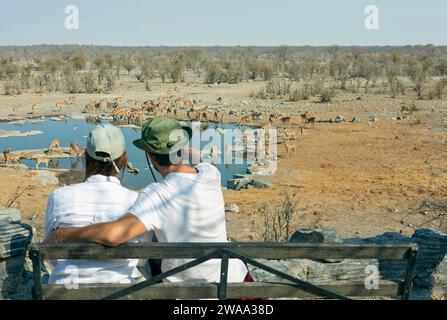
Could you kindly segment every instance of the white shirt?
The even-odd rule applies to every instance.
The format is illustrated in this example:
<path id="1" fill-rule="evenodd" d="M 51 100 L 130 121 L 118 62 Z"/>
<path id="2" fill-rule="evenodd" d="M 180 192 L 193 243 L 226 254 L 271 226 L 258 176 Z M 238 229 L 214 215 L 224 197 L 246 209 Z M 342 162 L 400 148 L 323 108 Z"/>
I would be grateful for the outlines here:
<path id="1" fill-rule="evenodd" d="M 154 230 L 159 242 L 228 242 L 227 237 L 223 194 L 221 188 L 221 177 L 219 171 L 213 166 L 207 163 L 201 163 L 196 166 L 198 174 L 178 173 L 169 173 L 162 182 L 151 184 L 144 189 L 133 206 L 128 211 L 139 218 L 149 231 Z M 171 282 L 190 281 L 220 282 L 220 259 L 214 259 L 166 279 Z M 242 261 L 230 258 L 228 273 L 228 282 L 243 282 L 248 270 Z M 162 259 L 162 272 L 170 270 L 192 260 L 184 259 Z"/>
<path id="2" fill-rule="evenodd" d="M 138 197 L 138 193 L 122 187 L 119 180 L 115 177 L 108 177 L 95 174 L 82 183 L 59 188 L 52 192 L 49 198 L 45 222 L 45 237 L 56 227 L 81 227 L 97 223 L 115 221 L 128 212 L 129 207 L 133 204 Z M 116 260 L 57 260 L 49 280 L 49 284 L 103 283 L 131 283 L 141 276 L 136 267 L 138 260 Z"/>

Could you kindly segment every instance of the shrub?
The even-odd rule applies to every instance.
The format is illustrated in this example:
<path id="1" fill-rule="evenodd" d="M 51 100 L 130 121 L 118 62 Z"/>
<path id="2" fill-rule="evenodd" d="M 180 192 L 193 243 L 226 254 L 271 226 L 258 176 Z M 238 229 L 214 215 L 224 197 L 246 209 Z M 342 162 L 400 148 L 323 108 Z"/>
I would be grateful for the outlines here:
<path id="1" fill-rule="evenodd" d="M 105 90 L 109 92 L 113 90 L 114 89 L 116 85 L 116 81 L 115 77 L 111 72 L 107 73 L 105 77 L 104 86 Z"/>
<path id="2" fill-rule="evenodd" d="M 300 89 L 295 89 L 290 92 L 289 97 L 289 101 L 294 102 L 296 101 L 307 100 L 309 99 L 310 95 L 306 89 L 304 88 L 298 88 Z"/>
<path id="3" fill-rule="evenodd" d="M 320 102 L 323 103 L 330 103 L 335 96 L 335 91 L 331 89 L 325 89 L 321 92 L 320 97 Z"/>
<path id="4" fill-rule="evenodd" d="M 296 203 L 289 194 L 286 194 L 279 206 L 274 206 L 265 204 L 261 205 L 257 212 L 263 216 L 263 229 L 258 237 L 267 242 L 285 242 L 289 239 L 291 231 L 293 218 L 296 213 Z"/>
<path id="5" fill-rule="evenodd" d="M 433 96 L 439 99 L 441 99 L 444 97 L 447 87 L 447 78 L 443 78 L 439 80 L 438 80 L 436 84 L 435 85 L 435 89 L 433 93 Z"/>
<path id="6" fill-rule="evenodd" d="M 74 72 L 66 72 L 64 76 L 64 80 L 65 86 L 68 92 L 71 93 L 78 93 L 80 92 L 81 84 L 77 76 Z"/>
<path id="7" fill-rule="evenodd" d="M 6 81 L 4 84 L 3 89 L 4 87 L 4 94 L 7 95 L 17 95 L 22 93 L 22 87 L 18 81 Z"/>
<path id="8" fill-rule="evenodd" d="M 95 77 L 92 72 L 85 74 L 82 80 L 85 92 L 89 93 L 93 93 L 97 91 L 97 87 L 95 81 Z"/>

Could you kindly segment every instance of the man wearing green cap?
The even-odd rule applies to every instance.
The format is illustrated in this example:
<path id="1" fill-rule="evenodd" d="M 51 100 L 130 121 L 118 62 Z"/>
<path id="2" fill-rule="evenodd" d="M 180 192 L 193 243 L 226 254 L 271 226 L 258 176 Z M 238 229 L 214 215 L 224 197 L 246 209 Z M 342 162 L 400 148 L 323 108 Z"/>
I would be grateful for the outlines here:
<path id="1" fill-rule="evenodd" d="M 113 246 L 121 244 L 147 232 L 154 230 L 159 242 L 227 242 L 224 203 L 223 195 L 221 189 L 221 179 L 220 172 L 213 166 L 207 163 L 200 163 L 194 167 L 186 165 L 181 162 L 181 153 L 188 143 L 192 131 L 188 128 L 182 128 L 179 122 L 160 115 L 144 125 L 141 139 L 134 141 L 135 145 L 146 153 L 155 168 L 164 179 L 160 182 L 151 184 L 146 187 L 126 215 L 114 222 L 96 224 L 81 228 L 62 228 L 56 229 L 53 238 L 60 243 L 73 242 L 93 242 Z M 220 276 L 220 261 L 215 259 L 167 278 L 169 282 L 190 281 L 198 281 L 219 282 Z M 229 282 L 242 282 L 246 278 L 248 271 L 245 265 L 239 260 L 231 259 L 229 265 Z M 185 259 L 169 259 L 162 261 L 162 272 L 168 271 L 189 261 Z"/>

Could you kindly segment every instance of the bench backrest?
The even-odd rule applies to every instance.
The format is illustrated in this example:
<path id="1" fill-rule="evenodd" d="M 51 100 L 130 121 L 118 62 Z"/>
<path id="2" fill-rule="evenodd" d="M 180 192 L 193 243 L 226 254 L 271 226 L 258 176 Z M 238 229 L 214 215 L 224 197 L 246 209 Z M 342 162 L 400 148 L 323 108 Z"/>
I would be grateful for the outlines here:
<path id="1" fill-rule="evenodd" d="M 278 243 L 250 243 L 132 243 L 113 248 L 90 244 L 35 244 L 31 247 L 30 256 L 33 262 L 33 270 L 35 285 L 35 298 L 40 299 L 115 299 L 119 298 L 138 299 L 182 299 L 217 298 L 221 299 L 254 298 L 308 298 L 313 296 L 342 299 L 350 297 L 400 296 L 404 299 L 408 299 L 411 292 L 418 250 L 417 244 L 394 244 L 378 245 Z M 42 285 L 41 276 L 41 264 L 44 259 L 192 259 L 192 261 L 135 285 L 120 285 L 116 284 L 100 285 L 81 285 L 70 290 L 64 285 Z M 349 282 L 318 286 L 291 276 L 258 261 L 257 259 L 270 260 L 299 259 L 376 259 L 380 261 L 389 260 L 408 260 L 405 275 L 401 282 L 381 281 L 378 289 L 367 289 L 364 283 Z M 160 283 L 162 279 L 195 266 L 210 259 L 221 259 L 221 278 L 219 283 Z M 287 281 L 280 282 L 228 283 L 228 258 L 238 258 L 246 263 L 267 271 Z"/>

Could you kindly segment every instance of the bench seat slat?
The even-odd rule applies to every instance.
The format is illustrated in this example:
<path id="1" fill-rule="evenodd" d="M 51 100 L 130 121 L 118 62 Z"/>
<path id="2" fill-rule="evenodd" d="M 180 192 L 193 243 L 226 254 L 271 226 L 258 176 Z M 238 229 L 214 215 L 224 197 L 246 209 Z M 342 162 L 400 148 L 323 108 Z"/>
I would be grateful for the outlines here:
<path id="1" fill-rule="evenodd" d="M 173 299 L 173 292 L 176 299 L 208 299 L 217 297 L 218 284 L 212 283 L 164 283 L 158 284 L 142 289 L 123 298 L 126 299 L 135 300 L 144 299 Z M 279 283 L 253 282 L 255 283 L 228 283 L 227 294 L 227 298 L 231 299 L 250 298 L 311 298 L 316 296 L 302 290 L 291 284 Z M 43 285 L 44 299 L 60 300 L 63 299 L 88 300 L 101 298 L 128 286 L 119 284 L 104 284 L 100 285 L 79 285 L 78 289 L 68 289 L 63 285 Z M 389 281 L 382 280 L 378 290 L 366 290 L 364 283 L 340 282 L 333 284 L 320 285 L 329 290 L 351 297 L 382 297 L 398 296 L 401 291 L 401 284 Z"/>
<path id="2" fill-rule="evenodd" d="M 164 258 L 191 259 L 211 253 L 219 249 L 230 249 L 254 259 L 367 259 L 394 260 L 407 259 L 409 249 L 412 245 L 407 244 L 397 245 L 370 245 L 326 244 L 272 243 L 130 243 L 125 245 L 112 248 L 91 244 L 86 245 L 74 244 L 59 245 L 49 244 L 38 245 L 36 249 L 47 259 L 141 259 L 148 258 L 157 259 Z"/>

